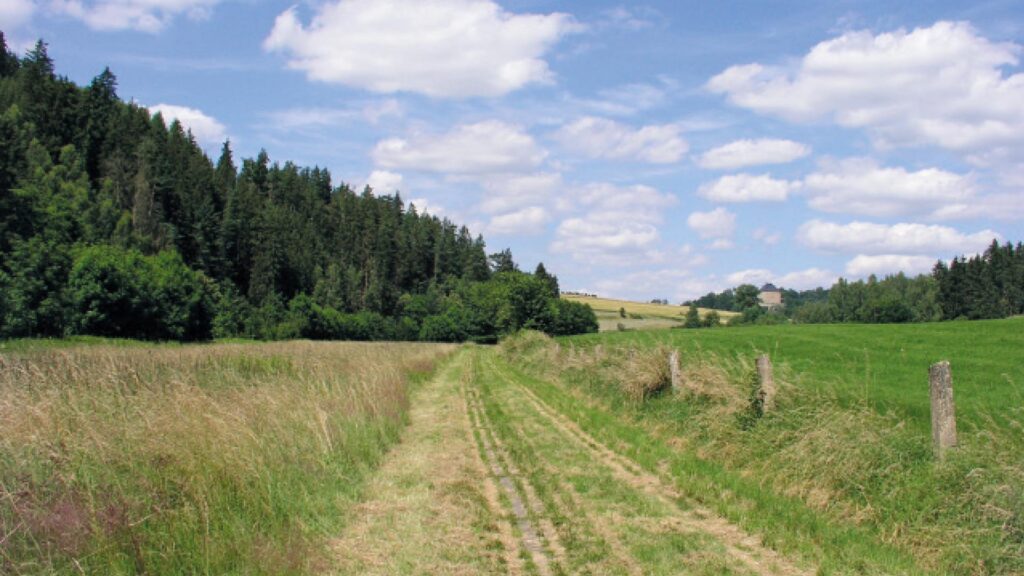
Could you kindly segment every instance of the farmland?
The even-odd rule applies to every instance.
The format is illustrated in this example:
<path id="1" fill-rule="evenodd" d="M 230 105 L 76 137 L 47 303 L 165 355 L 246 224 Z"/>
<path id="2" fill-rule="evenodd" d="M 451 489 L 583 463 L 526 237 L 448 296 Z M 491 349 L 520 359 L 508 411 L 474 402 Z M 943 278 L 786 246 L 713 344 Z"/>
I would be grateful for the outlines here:
<path id="1" fill-rule="evenodd" d="M 618 331 L 620 323 L 625 330 L 657 330 L 682 326 L 683 320 L 688 308 L 670 304 L 656 304 L 570 294 L 563 294 L 562 299 L 587 304 L 593 308 L 598 319 L 601 332 Z M 718 311 L 725 321 L 737 313 Z M 702 317 L 711 310 L 702 308 L 698 310 Z M 620 310 L 625 311 L 625 317 L 621 317 Z"/>
<path id="2" fill-rule="evenodd" d="M 3 573 L 129 573 L 378 574 L 447 573 L 499 574 L 1017 574 L 1024 570 L 1024 440 L 1021 435 L 1024 319 L 897 326 L 835 325 L 640 331 L 552 338 L 527 331 L 496 346 L 287 342 L 160 345 L 105 340 L 11 341 L 0 347 L 0 511 Z M 933 455 L 928 426 L 927 366 L 940 358 L 952 363 L 961 444 L 943 460 Z M 775 410 L 752 411 L 753 357 L 769 353 L 780 388 Z M 684 387 L 668 390 L 668 353 L 680 350 Z"/>

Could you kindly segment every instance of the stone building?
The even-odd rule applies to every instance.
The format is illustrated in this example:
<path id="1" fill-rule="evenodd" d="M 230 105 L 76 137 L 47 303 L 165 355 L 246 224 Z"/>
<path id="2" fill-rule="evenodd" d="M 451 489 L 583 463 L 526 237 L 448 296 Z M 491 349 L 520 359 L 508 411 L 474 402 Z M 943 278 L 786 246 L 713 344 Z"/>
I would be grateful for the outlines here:
<path id="1" fill-rule="evenodd" d="M 760 292 L 758 296 L 760 306 L 768 309 L 772 309 L 782 307 L 782 291 L 769 282 L 760 288 Z"/>

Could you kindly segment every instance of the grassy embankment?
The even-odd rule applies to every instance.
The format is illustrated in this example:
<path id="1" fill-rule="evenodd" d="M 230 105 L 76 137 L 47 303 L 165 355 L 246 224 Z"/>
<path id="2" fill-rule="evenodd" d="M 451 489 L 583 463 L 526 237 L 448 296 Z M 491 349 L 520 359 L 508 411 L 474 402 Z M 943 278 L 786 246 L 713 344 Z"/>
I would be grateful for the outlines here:
<path id="1" fill-rule="evenodd" d="M 280 574 L 309 572 L 324 558 L 326 537 L 336 534 L 366 477 L 396 438 L 407 416 L 409 379 L 428 372 L 453 347 L 417 344 L 347 344 L 334 343 L 222 344 L 198 346 L 90 343 L 70 346 L 59 342 L 6 342 L 0 350 L 0 572 L 7 574 L 241 573 Z"/>
<path id="2" fill-rule="evenodd" d="M 618 331 L 620 323 L 625 330 L 655 330 L 681 327 L 688 308 L 681 306 L 637 302 L 596 297 L 562 294 L 563 299 L 590 305 L 594 310 L 599 322 L 600 332 Z M 723 322 L 737 313 L 719 311 Z M 711 310 L 699 308 L 701 318 Z M 622 317 L 619 310 L 625 310 L 626 316 Z"/>
<path id="3" fill-rule="evenodd" d="M 801 549 L 801 538 L 852 551 L 864 548 L 864 566 L 885 566 L 890 561 L 873 558 L 865 539 L 888 544 L 914 556 L 923 567 L 950 574 L 1020 574 L 1024 569 L 1024 319 L 999 321 L 896 326 L 788 326 L 614 334 L 568 338 L 512 352 L 515 364 L 540 377 L 560 380 L 576 397 L 618 415 L 674 448 L 673 473 L 690 491 L 727 516 L 787 548 Z M 941 462 L 931 454 L 927 365 L 948 358 L 953 368 L 961 446 Z M 760 351 L 771 353 L 781 385 L 778 410 L 757 419 L 751 410 L 754 356 Z M 682 351 L 686 388 L 679 393 L 654 392 L 667 381 L 667 353 L 672 347 Z M 848 559 L 819 559 L 823 567 L 846 565 Z M 654 449 L 638 444 L 629 449 L 639 456 Z M 626 435 L 617 439 L 629 447 L 633 441 Z"/>

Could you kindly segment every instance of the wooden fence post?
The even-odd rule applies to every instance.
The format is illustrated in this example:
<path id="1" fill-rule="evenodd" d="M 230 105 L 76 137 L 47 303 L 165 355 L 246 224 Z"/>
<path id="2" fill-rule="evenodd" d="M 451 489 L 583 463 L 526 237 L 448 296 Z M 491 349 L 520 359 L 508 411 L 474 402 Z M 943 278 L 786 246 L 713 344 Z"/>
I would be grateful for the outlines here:
<path id="1" fill-rule="evenodd" d="M 673 393 L 677 394 L 681 391 L 683 384 L 679 358 L 679 354 L 677 350 L 672 350 L 669 356 L 669 364 L 671 376 L 671 387 Z"/>
<path id="2" fill-rule="evenodd" d="M 771 362 L 767 354 L 763 354 L 757 357 L 756 366 L 760 382 L 759 395 L 763 413 L 767 413 L 774 410 L 775 404 L 776 387 L 774 382 Z"/>
<path id="3" fill-rule="evenodd" d="M 947 450 L 957 445 L 957 440 L 951 369 L 948 360 L 931 365 L 929 372 L 933 447 L 937 456 L 941 459 Z"/>

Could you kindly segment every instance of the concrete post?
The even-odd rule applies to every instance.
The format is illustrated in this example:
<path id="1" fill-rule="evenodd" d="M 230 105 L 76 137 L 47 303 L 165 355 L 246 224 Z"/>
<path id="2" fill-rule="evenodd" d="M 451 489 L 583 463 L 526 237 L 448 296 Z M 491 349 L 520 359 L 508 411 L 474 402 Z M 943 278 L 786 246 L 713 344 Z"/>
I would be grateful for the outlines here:
<path id="1" fill-rule="evenodd" d="M 957 440 L 951 369 L 948 360 L 931 365 L 929 373 L 933 445 L 936 454 L 941 460 L 947 450 L 957 445 Z"/>
<path id="2" fill-rule="evenodd" d="M 762 354 L 757 358 L 756 365 L 760 381 L 759 395 L 761 400 L 763 414 L 770 412 L 775 408 L 775 401 L 776 389 L 773 377 L 772 365 L 768 355 Z"/>
<path id="3" fill-rule="evenodd" d="M 683 385 L 683 380 L 680 365 L 679 354 L 677 350 L 672 350 L 669 356 L 669 364 L 671 376 L 671 384 L 672 392 L 676 394 L 681 392 Z"/>

